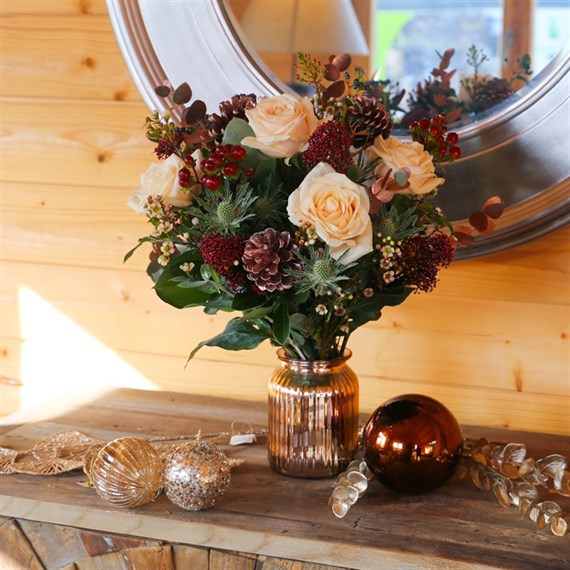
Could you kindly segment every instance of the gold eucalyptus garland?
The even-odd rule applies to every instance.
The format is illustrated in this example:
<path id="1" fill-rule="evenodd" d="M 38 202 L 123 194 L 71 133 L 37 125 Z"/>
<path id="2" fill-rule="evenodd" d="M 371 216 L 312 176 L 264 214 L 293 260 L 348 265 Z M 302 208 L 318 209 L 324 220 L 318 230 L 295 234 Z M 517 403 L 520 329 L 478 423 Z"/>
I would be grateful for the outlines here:
<path id="1" fill-rule="evenodd" d="M 492 491 L 500 505 L 506 508 L 516 507 L 522 517 L 533 522 L 539 530 L 547 528 L 556 536 L 564 536 L 569 528 L 562 507 L 550 498 L 556 495 L 570 498 L 570 464 L 567 457 L 559 454 L 552 454 L 537 460 L 527 456 L 526 446 L 521 443 L 497 444 L 484 439 L 468 439 L 464 443 L 463 455 L 457 473 L 460 478 L 469 477 L 478 489 Z M 83 469 L 89 474 L 89 464 L 108 443 L 76 431 L 68 431 L 53 435 L 39 441 L 30 450 L 20 451 L 0 447 L 0 474 L 56 475 L 78 469 Z M 343 518 L 354 504 L 365 494 L 374 475 L 367 466 L 360 449 L 345 471 L 338 476 L 329 500 L 332 511 L 336 517 Z M 146 442 L 154 444 L 161 457 L 169 456 L 177 446 L 171 442 L 188 440 L 205 439 L 212 443 L 222 441 L 233 436 L 248 435 L 267 435 L 267 428 L 263 429 L 184 435 L 144 438 Z"/>

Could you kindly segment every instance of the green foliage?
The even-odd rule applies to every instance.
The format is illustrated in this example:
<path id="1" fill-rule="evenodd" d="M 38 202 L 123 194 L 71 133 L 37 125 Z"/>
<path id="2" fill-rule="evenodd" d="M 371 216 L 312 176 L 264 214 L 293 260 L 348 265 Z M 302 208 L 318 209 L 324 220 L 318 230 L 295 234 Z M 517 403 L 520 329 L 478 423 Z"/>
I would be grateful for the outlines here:
<path id="1" fill-rule="evenodd" d="M 187 212 L 190 217 L 195 217 L 196 221 L 194 229 L 198 230 L 204 234 L 208 233 L 219 232 L 223 234 L 234 234 L 238 233 L 245 221 L 255 216 L 252 205 L 257 199 L 248 183 L 237 184 L 235 188 L 233 181 L 226 179 L 224 183 L 222 197 L 216 192 L 207 190 L 195 198 L 193 205 L 187 208 Z"/>
<path id="2" fill-rule="evenodd" d="M 228 322 L 223 332 L 205 341 L 200 342 L 192 351 L 188 358 L 188 362 L 194 357 L 198 350 L 205 346 L 222 348 L 226 350 L 236 351 L 243 350 L 250 350 L 255 348 L 262 342 L 270 338 L 270 333 L 265 322 L 259 319 L 245 320 L 241 318 L 234 318 Z"/>

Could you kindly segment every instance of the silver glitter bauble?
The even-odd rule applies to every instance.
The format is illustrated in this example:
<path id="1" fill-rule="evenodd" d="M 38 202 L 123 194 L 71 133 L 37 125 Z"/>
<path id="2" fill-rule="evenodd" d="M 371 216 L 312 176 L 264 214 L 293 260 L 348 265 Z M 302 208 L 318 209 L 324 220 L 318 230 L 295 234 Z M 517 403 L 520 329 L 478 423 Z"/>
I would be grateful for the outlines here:
<path id="1" fill-rule="evenodd" d="M 151 444 L 144 440 L 135 438 L 124 437 L 111 441 L 100 449 L 94 457 L 89 460 L 89 471 L 91 480 L 99 496 L 113 505 L 124 507 L 134 507 L 142 505 L 152 500 L 161 492 L 162 485 L 163 462 L 159 453 Z"/>
<path id="2" fill-rule="evenodd" d="M 225 454 L 214 444 L 201 440 L 197 440 L 177 447 L 166 463 L 164 474 L 164 489 L 167 496 L 173 503 L 184 509 L 194 511 L 210 508 L 219 500 L 229 486 L 231 477 L 231 462 Z"/>

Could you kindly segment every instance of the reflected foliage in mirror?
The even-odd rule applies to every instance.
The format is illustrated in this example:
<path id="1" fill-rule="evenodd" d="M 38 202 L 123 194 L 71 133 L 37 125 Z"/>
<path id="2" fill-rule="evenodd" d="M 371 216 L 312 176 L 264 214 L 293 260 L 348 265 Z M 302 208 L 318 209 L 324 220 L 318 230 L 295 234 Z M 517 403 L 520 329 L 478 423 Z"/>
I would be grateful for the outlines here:
<path id="1" fill-rule="evenodd" d="M 485 43 L 462 32 L 468 43 L 460 44 L 450 37 L 451 30 L 470 24 L 454 2 L 455 25 L 448 24 L 446 33 L 431 33 L 430 38 L 442 44 L 427 47 L 428 73 L 420 81 L 429 80 L 430 71 L 439 66 L 440 58 L 450 46 L 457 50 L 446 70 L 458 69 L 453 81 L 466 73 L 460 69 L 472 44 L 490 60 L 502 63 L 500 71 L 486 69 L 487 60 L 479 68 L 481 75 L 490 74 L 500 80 L 513 77 L 513 69 L 505 65 L 505 58 L 514 63 L 528 52 L 531 56 L 533 72 L 528 83 L 523 82 L 516 92 L 492 107 L 462 119 L 453 126 L 462 141 L 462 157 L 446 169 L 447 191 L 440 204 L 457 225 L 464 224 L 468 216 L 490 197 L 497 194 L 503 198 L 506 209 L 493 235 L 478 238 L 474 247 L 465 250 L 465 257 L 494 253 L 520 244 L 560 228 L 568 222 L 568 158 L 570 151 L 568 132 L 569 57 L 567 44 L 541 71 L 531 46 L 542 45 L 529 31 L 522 40 L 511 31 L 516 28 L 530 29 L 531 14 L 519 4 L 558 9 L 561 3 L 556 0 L 537 0 L 533 3 L 505 2 L 503 16 L 503 50 L 500 57 Z M 165 110 L 153 87 L 167 80 L 174 86 L 187 81 L 192 85 L 195 98 L 205 100 L 209 113 L 216 112 L 217 103 L 240 93 L 273 94 L 290 91 L 292 58 L 291 53 L 258 52 L 240 28 L 238 9 L 255 1 L 235 0 L 203 2 L 108 0 L 109 11 L 119 43 L 137 86 L 150 109 Z M 389 6 L 388 0 L 372 4 L 365 0 L 352 0 L 349 6 L 369 47 L 369 53 L 356 56 L 359 65 L 374 70 L 367 62 L 377 53 L 372 38 L 370 7 Z M 414 8 L 428 3 L 440 9 L 448 1 L 412 2 Z M 554 35 L 568 36 L 568 29 L 562 25 Z M 367 79 L 385 80 L 377 73 Z M 482 0 L 477 7 L 497 2 Z M 391 46 L 401 42 L 395 34 Z M 453 86 L 457 97 L 461 85 Z M 407 91 L 399 103 L 406 104 Z M 550 22 L 545 29 L 555 30 Z M 321 33 L 316 19 L 316 33 Z M 403 81 L 403 76 L 389 81 Z M 554 21 L 565 20 L 555 15 Z M 534 22 L 543 21 L 537 15 Z"/>

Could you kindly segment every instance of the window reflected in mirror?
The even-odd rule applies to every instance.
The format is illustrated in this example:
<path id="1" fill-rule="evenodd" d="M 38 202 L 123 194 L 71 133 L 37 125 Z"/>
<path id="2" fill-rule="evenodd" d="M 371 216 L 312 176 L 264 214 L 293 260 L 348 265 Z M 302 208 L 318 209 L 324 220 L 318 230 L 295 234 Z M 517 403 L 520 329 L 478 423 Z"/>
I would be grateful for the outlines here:
<path id="1" fill-rule="evenodd" d="M 369 94 L 382 99 L 397 124 L 404 127 L 424 116 L 446 113 L 449 121 L 468 121 L 506 101 L 533 78 L 567 45 L 569 36 L 569 3 L 565 0 L 403 0 L 226 0 L 245 42 L 252 47 L 277 79 L 302 94 L 307 94 L 306 88 L 295 79 L 296 52 L 310 53 L 324 62 L 331 53 L 347 52 L 353 54 L 353 64 L 366 69 Z"/>

